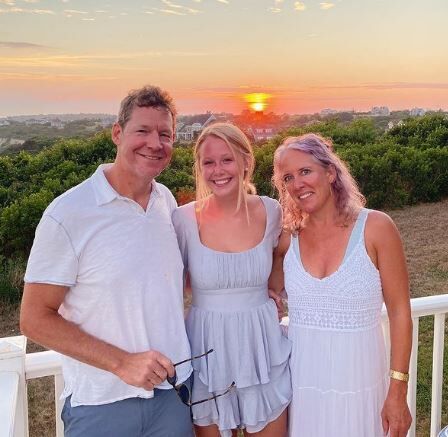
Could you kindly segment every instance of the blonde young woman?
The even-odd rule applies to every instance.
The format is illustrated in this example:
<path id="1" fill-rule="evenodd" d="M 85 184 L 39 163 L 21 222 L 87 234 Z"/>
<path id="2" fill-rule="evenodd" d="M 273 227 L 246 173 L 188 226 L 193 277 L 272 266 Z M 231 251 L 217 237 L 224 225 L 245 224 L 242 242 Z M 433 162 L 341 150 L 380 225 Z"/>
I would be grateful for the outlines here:
<path id="1" fill-rule="evenodd" d="M 193 302 L 186 322 L 193 355 L 199 355 L 213 349 L 206 357 L 193 361 L 194 375 L 192 402 L 224 393 L 231 383 L 235 381 L 235 388 L 225 395 L 192 407 L 196 437 L 236 436 L 238 427 L 246 434 L 267 437 L 281 437 L 286 435 L 286 409 L 291 399 L 291 385 L 289 367 L 290 341 L 281 334 L 275 303 L 268 297 L 267 284 L 272 265 L 273 250 L 277 244 L 281 228 L 281 210 L 278 202 L 267 197 L 255 195 L 255 189 L 251 182 L 254 166 L 254 159 L 250 143 L 242 131 L 232 124 L 218 123 L 205 128 L 195 146 L 195 169 L 197 189 L 197 200 L 174 211 L 173 220 L 186 269 L 190 278 Z"/>
<path id="2" fill-rule="evenodd" d="M 412 328 L 407 270 L 400 236 L 392 220 L 384 213 L 363 208 L 365 200 L 345 165 L 332 150 L 331 143 L 318 135 L 309 134 L 299 137 L 288 138 L 276 151 L 274 157 L 274 182 L 279 192 L 286 230 L 282 235 L 276 253 L 273 277 L 278 276 L 272 283 L 280 283 L 283 269 L 290 318 L 289 337 L 292 341 L 291 372 L 293 387 L 293 398 L 289 412 L 290 420 L 289 432 L 291 437 L 355 437 L 406 436 L 411 420 L 406 400 Z M 390 324 L 391 347 L 390 370 L 388 369 L 380 316 L 383 299 L 387 308 Z"/>

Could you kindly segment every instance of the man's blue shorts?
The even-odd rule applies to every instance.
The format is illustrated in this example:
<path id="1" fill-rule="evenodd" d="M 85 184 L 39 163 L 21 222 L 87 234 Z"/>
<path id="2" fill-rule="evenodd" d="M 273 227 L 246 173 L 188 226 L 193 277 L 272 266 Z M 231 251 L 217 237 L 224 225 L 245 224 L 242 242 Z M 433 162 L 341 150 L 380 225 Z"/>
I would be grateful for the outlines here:
<path id="1" fill-rule="evenodd" d="M 155 389 L 153 398 L 149 399 L 137 398 L 131 398 L 109 404 L 70 407 L 70 397 L 66 399 L 61 415 L 64 423 L 64 437 L 194 437 L 191 419 L 190 408 L 183 404 L 174 389 L 164 390 Z M 190 380 L 184 383 L 189 384 Z"/>

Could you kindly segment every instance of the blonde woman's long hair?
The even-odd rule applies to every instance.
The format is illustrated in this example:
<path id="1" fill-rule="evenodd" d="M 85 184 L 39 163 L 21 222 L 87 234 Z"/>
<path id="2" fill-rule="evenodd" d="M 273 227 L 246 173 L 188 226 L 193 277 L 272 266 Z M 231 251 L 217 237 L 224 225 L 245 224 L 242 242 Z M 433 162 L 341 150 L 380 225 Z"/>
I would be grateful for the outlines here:
<path id="1" fill-rule="evenodd" d="M 237 204 L 237 212 L 243 205 L 248 217 L 247 194 L 256 194 L 256 189 L 252 182 L 252 178 L 255 166 L 255 161 L 251 144 L 246 135 L 235 125 L 228 123 L 214 123 L 203 130 L 196 143 L 194 149 L 194 169 L 196 184 L 196 199 L 201 210 L 204 205 L 204 201 L 212 194 L 203 177 L 201 169 L 200 156 L 201 146 L 208 137 L 213 136 L 222 140 L 227 144 L 237 164 L 239 171 L 239 188 Z"/>
<path id="2" fill-rule="evenodd" d="M 331 191 L 335 201 L 335 205 L 341 219 L 341 224 L 346 226 L 350 221 L 354 219 L 359 211 L 365 205 L 366 200 L 360 191 L 356 182 L 350 173 L 345 163 L 335 154 L 331 140 L 325 138 L 316 134 L 306 134 L 298 137 L 288 137 L 283 142 L 276 150 L 274 154 L 274 171 L 272 179 L 275 186 L 279 194 L 279 201 L 283 210 L 283 220 L 284 228 L 295 234 L 299 232 L 303 227 L 304 220 L 307 215 L 296 204 L 287 191 L 282 176 L 280 169 L 280 161 L 285 151 L 290 150 L 297 150 L 311 155 L 319 165 L 326 169 L 333 166 L 335 173 L 335 179 L 331 184 Z"/>

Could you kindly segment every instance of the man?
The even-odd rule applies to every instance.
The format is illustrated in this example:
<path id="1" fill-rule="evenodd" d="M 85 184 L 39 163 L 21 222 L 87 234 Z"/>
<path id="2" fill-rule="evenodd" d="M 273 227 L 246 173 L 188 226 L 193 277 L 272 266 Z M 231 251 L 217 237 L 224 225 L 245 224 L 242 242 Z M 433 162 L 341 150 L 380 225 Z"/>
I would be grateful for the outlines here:
<path id="1" fill-rule="evenodd" d="M 101 165 L 91 177 L 54 200 L 46 210 L 37 229 L 25 276 L 25 285 L 21 311 L 21 329 L 24 334 L 38 343 L 62 353 L 65 385 L 63 395 L 66 399 L 62 415 L 67 437 L 193 436 L 189 409 L 180 400 L 165 378 L 175 375 L 173 364 L 191 356 L 183 319 L 182 276 L 183 266 L 170 214 L 177 205 L 169 190 L 153 180 L 168 164 L 171 159 L 176 112 L 171 97 L 159 88 L 149 86 L 132 92 L 122 101 L 118 118 L 112 129 L 112 139 L 117 147 L 116 160 L 111 164 Z M 190 362 L 176 367 L 178 383 L 188 380 L 191 373 Z"/>

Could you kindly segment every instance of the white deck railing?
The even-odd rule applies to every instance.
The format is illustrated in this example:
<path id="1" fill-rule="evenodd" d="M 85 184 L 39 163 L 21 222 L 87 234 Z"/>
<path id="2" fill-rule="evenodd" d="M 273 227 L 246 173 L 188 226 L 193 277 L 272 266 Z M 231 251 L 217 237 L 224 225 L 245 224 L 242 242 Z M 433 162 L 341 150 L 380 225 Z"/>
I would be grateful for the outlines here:
<path id="1" fill-rule="evenodd" d="M 53 351 L 26 354 L 26 338 L 22 336 L 0 339 L 0 437 L 28 437 L 28 406 L 26 386 L 26 380 L 48 376 L 55 376 L 56 437 L 63 437 L 63 426 L 60 416 L 62 404 L 59 398 L 63 387 L 61 371 L 61 358 L 59 354 Z M 441 428 L 444 340 L 445 316 L 448 311 L 448 294 L 412 299 L 413 337 L 413 345 L 411 359 L 408 400 L 413 418 L 416 418 L 417 360 L 418 350 L 419 318 L 425 316 L 434 316 L 431 413 L 431 420 L 430 437 L 436 437 Z M 383 328 L 388 333 L 388 321 L 385 309 L 383 309 Z M 407 437 L 416 437 L 414 420 Z M 388 334 L 385 341 L 389 344 Z"/>

